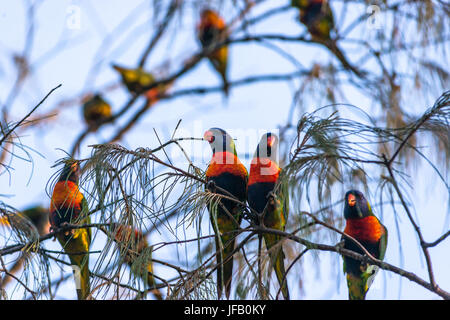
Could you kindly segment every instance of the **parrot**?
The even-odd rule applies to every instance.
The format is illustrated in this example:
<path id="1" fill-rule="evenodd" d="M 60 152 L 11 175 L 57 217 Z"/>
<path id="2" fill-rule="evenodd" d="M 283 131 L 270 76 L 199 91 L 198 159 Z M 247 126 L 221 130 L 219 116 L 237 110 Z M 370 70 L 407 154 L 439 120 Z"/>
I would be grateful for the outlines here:
<path id="1" fill-rule="evenodd" d="M 112 110 L 111 106 L 108 102 L 104 100 L 100 94 L 96 94 L 85 102 L 83 105 L 83 114 L 85 121 L 88 125 L 90 127 L 95 129 L 99 127 L 105 121 L 112 116 Z"/>
<path id="2" fill-rule="evenodd" d="M 117 65 L 113 65 L 113 68 L 121 74 L 122 81 L 130 92 L 133 94 L 137 94 L 142 93 L 142 91 L 156 81 L 155 77 L 150 73 L 146 71 L 141 67 L 133 69 L 125 68 Z M 157 102 L 158 100 L 158 95 L 163 94 L 169 89 L 172 83 L 167 84 L 160 84 L 155 87 L 148 90 L 143 94 L 147 99 L 149 106 Z"/>
<path id="3" fill-rule="evenodd" d="M 49 211 L 41 206 L 32 206 L 17 213 L 21 218 L 26 219 L 32 223 L 38 232 L 40 237 L 46 235 L 49 231 L 50 224 L 49 223 Z M 5 215 L 5 217 L 0 218 L 0 225 L 9 225 L 8 219 Z"/>
<path id="4" fill-rule="evenodd" d="M 197 36 L 203 48 L 206 49 L 219 43 L 225 40 L 227 36 L 226 31 L 226 25 L 222 17 L 216 12 L 210 9 L 203 9 L 200 15 L 200 21 L 197 26 Z M 211 53 L 208 57 L 212 65 L 220 75 L 222 79 L 225 96 L 228 96 L 229 92 L 229 84 L 227 79 L 228 53 L 228 46 L 224 45 Z"/>
<path id="5" fill-rule="evenodd" d="M 54 187 L 51 199 L 50 210 L 50 219 L 51 229 L 54 230 L 68 224 L 80 224 L 78 225 L 90 224 L 89 210 L 87 201 L 79 189 L 79 180 L 81 172 L 79 161 L 72 159 L 64 160 L 65 164 Z M 89 254 L 88 254 L 91 241 L 91 228 L 80 228 L 56 234 L 56 237 L 63 248 L 64 252 L 68 255 L 72 265 L 78 266 L 79 270 L 74 269 L 75 273 L 79 271 L 80 288 L 77 288 L 77 296 L 79 300 L 85 300 L 88 296 L 90 292 Z"/>
<path id="6" fill-rule="evenodd" d="M 25 219 L 30 222 L 35 228 L 39 236 L 45 236 L 49 231 L 50 224 L 49 223 L 49 211 L 41 206 L 33 206 L 23 210 L 17 214 L 21 219 Z M 21 256 L 17 260 L 14 264 L 9 271 L 9 273 L 14 274 L 19 271 L 22 267 L 29 252 L 23 252 Z M 7 275 L 2 279 L 0 279 L 0 288 L 5 287 L 13 278 Z M 0 224 L 9 226 L 9 222 L 7 216 L 0 218 Z"/>
<path id="7" fill-rule="evenodd" d="M 388 235 L 387 229 L 372 212 L 371 206 L 362 193 L 356 190 L 349 190 L 345 195 L 344 216 L 346 223 L 344 233 L 354 238 L 365 247 L 370 254 L 377 259 L 383 260 L 386 252 Z M 365 300 L 366 295 L 380 267 L 373 265 L 365 264 L 349 257 L 343 256 L 343 269 L 346 274 L 350 300 Z M 344 248 L 364 255 L 362 250 L 353 242 L 343 236 Z"/>
<path id="8" fill-rule="evenodd" d="M 312 37 L 312 40 L 326 46 L 339 60 L 345 68 L 350 70 L 360 77 L 361 73 L 354 67 L 350 64 L 340 48 L 337 46 L 336 41 L 332 40 L 330 34 L 333 29 L 335 29 L 333 13 L 329 4 L 329 0 L 291 0 L 291 5 L 299 9 L 300 11 L 299 19 L 307 28 Z"/>
<path id="9" fill-rule="evenodd" d="M 278 164 L 277 153 L 278 155 L 278 138 L 275 134 L 268 132 L 262 136 L 259 143 L 251 163 L 247 190 L 248 202 L 249 206 L 262 216 L 262 221 L 265 227 L 284 231 L 289 211 L 289 201 L 287 183 L 283 183 L 279 184 L 279 175 L 281 170 Z M 289 291 L 286 279 L 282 280 L 285 274 L 284 259 L 284 253 L 280 242 L 282 237 L 264 232 L 263 237 L 270 257 L 271 263 L 275 271 L 284 299 L 289 301 Z"/>
<path id="10" fill-rule="evenodd" d="M 120 251 L 126 250 L 125 258 L 125 262 L 130 266 L 131 270 L 133 270 L 132 266 L 136 259 L 145 249 L 149 248 L 149 245 L 145 237 L 141 231 L 136 229 L 134 231 L 131 226 L 117 223 L 114 223 L 110 226 L 114 236 L 114 240 L 120 245 Z M 144 280 L 148 285 L 156 299 L 163 300 L 162 294 L 158 289 L 154 288 L 156 284 L 155 280 L 153 276 L 153 265 L 151 261 L 150 262 L 145 269 L 149 272 L 145 275 Z M 139 272 L 138 276 L 143 277 L 142 272 Z"/>
<path id="11" fill-rule="evenodd" d="M 319 40 L 326 40 L 330 39 L 330 34 L 334 27 L 334 19 L 332 11 L 328 0 L 291 0 L 291 5 L 299 9 L 300 13 L 299 19 L 307 28 L 313 38 Z"/>
<path id="12" fill-rule="evenodd" d="M 232 195 L 242 202 L 246 201 L 248 174 L 247 170 L 237 156 L 236 148 L 233 140 L 227 132 L 218 128 L 211 128 L 204 133 L 204 140 L 208 141 L 212 149 L 213 155 L 210 163 L 206 171 L 206 189 L 211 192 L 229 196 Z M 233 258 L 223 263 L 233 251 L 235 247 L 237 233 L 242 219 L 243 209 L 239 204 L 228 199 L 221 199 L 218 204 L 214 203 L 210 203 L 208 207 L 210 215 L 210 219 L 215 235 L 217 270 L 217 288 L 218 298 L 220 299 L 222 295 L 224 286 L 227 299 L 229 299 L 232 281 L 233 265 Z M 225 189 L 228 193 L 224 192 Z"/>

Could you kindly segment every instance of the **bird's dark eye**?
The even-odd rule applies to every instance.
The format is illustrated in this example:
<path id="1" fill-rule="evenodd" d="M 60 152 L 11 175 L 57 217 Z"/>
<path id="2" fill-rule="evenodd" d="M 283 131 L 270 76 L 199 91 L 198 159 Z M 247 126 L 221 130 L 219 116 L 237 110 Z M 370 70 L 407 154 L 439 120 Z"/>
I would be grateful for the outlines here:
<path id="1" fill-rule="evenodd" d="M 215 136 L 211 136 L 209 142 L 211 143 L 215 141 Z"/>

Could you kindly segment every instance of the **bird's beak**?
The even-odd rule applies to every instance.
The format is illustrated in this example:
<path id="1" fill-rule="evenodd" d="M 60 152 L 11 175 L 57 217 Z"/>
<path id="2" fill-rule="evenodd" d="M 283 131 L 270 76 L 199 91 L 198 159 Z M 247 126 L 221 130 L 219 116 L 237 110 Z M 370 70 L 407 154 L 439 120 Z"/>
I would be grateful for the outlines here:
<path id="1" fill-rule="evenodd" d="M 112 66 L 115 70 L 119 72 L 123 71 L 123 68 L 117 65 L 115 65 L 113 64 Z"/>
<path id="2" fill-rule="evenodd" d="M 272 147 L 275 141 L 275 137 L 273 136 L 269 136 L 267 139 L 267 143 L 268 147 Z"/>
<path id="3" fill-rule="evenodd" d="M 205 132 L 204 135 L 204 140 L 209 141 L 207 142 L 212 143 L 214 140 L 214 134 L 210 131 L 209 130 Z"/>
<path id="4" fill-rule="evenodd" d="M 71 166 L 71 172 L 78 178 L 80 177 L 82 173 L 82 169 L 81 169 L 79 161 L 74 162 Z"/>
<path id="5" fill-rule="evenodd" d="M 356 202 L 356 199 L 354 195 L 353 194 L 349 194 L 348 199 L 348 203 L 350 207 L 351 207 L 355 206 Z"/>
<path id="6" fill-rule="evenodd" d="M 74 172 L 78 172 L 76 171 L 80 170 L 79 162 L 78 161 L 74 162 L 71 166 L 71 170 Z"/>

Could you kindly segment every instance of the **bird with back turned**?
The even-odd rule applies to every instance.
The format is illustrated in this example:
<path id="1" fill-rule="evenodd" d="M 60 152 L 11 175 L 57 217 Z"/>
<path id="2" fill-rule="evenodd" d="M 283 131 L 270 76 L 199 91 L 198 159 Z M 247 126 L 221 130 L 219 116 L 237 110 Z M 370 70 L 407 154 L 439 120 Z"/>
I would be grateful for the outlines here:
<path id="1" fill-rule="evenodd" d="M 197 27 L 197 36 L 204 50 L 205 49 L 209 49 L 226 40 L 227 38 L 227 31 L 224 19 L 215 11 L 211 9 L 202 9 L 200 16 L 200 21 Z M 208 58 L 214 68 L 219 74 L 223 82 L 223 89 L 225 96 L 229 96 L 229 85 L 227 76 L 228 62 L 228 45 L 224 45 L 209 53 Z"/>

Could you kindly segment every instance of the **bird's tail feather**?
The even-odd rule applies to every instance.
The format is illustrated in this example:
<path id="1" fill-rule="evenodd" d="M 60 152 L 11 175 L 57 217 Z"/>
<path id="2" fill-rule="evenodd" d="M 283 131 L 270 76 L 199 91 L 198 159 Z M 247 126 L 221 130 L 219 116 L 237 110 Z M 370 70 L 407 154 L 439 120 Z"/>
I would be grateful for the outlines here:
<path id="1" fill-rule="evenodd" d="M 81 266 L 81 270 L 80 289 L 77 289 L 77 292 L 78 300 L 86 300 L 88 297 L 90 293 L 90 274 L 87 261 Z"/>
<path id="2" fill-rule="evenodd" d="M 147 278 L 147 283 L 150 290 L 150 291 L 157 300 L 163 300 L 163 296 L 159 289 L 155 288 L 156 284 L 154 277 L 152 274 L 153 270 L 151 263 L 150 263 L 147 268 L 147 269 L 149 272 Z"/>
<path id="3" fill-rule="evenodd" d="M 351 274 L 347 274 L 347 281 L 349 296 L 349 300 L 365 300 L 365 297 L 367 292 L 366 285 L 366 281 L 362 278 Z"/>
<path id="4" fill-rule="evenodd" d="M 77 294 L 78 300 L 83 300 L 87 299 L 90 293 L 90 282 L 89 259 L 89 254 L 79 254 L 82 252 L 88 252 L 90 243 L 88 239 L 88 235 L 81 231 L 80 231 L 78 236 L 75 238 L 70 238 L 67 240 L 66 236 L 63 235 L 57 236 L 58 240 L 63 248 L 66 254 L 68 254 L 73 270 L 74 274 Z M 83 231 L 87 229 L 85 229 L 78 229 Z"/>
<path id="5" fill-rule="evenodd" d="M 218 241 L 216 241 L 217 263 L 217 288 L 218 298 L 220 299 L 222 295 L 223 291 L 223 287 L 225 286 L 225 293 L 228 300 L 231 292 L 231 288 L 233 268 L 233 259 L 232 257 L 228 259 L 229 255 L 233 252 L 235 244 L 235 239 L 230 241 L 224 237 L 222 238 L 224 249 L 222 252 Z"/>
<path id="6" fill-rule="evenodd" d="M 288 287 L 287 283 L 287 279 L 285 278 L 286 270 L 285 272 L 284 261 L 284 254 L 282 248 L 281 248 L 275 252 L 271 253 L 271 258 L 278 281 L 281 288 L 281 291 L 285 300 L 290 300 Z"/>

